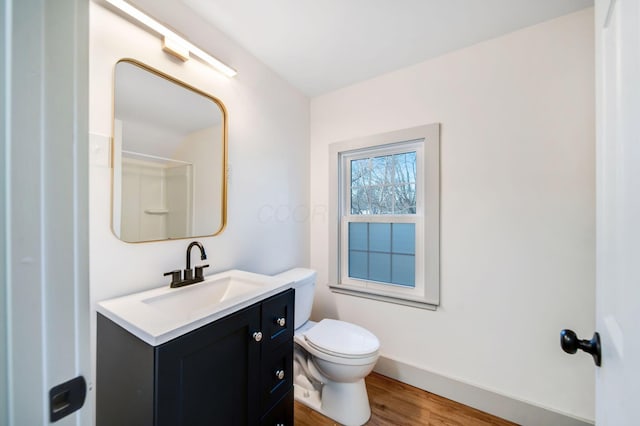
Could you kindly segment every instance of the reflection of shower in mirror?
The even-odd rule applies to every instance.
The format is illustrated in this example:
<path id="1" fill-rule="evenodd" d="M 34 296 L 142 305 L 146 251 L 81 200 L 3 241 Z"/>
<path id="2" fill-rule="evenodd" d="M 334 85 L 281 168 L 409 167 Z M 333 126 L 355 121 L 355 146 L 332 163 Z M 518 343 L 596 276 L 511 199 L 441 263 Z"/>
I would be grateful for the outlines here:
<path id="1" fill-rule="evenodd" d="M 120 237 L 126 241 L 145 241 L 170 239 L 193 234 L 193 164 L 154 156 L 150 156 L 124 151 L 121 164 L 122 187 L 121 200 L 127 200 L 114 207 L 120 220 Z"/>
<path id="2" fill-rule="evenodd" d="M 223 105 L 216 99 L 135 61 L 123 60 L 116 65 L 113 141 L 113 185 L 112 230 L 122 240 L 128 242 L 152 241 L 214 235 L 223 230 L 226 220 L 226 112 Z"/>

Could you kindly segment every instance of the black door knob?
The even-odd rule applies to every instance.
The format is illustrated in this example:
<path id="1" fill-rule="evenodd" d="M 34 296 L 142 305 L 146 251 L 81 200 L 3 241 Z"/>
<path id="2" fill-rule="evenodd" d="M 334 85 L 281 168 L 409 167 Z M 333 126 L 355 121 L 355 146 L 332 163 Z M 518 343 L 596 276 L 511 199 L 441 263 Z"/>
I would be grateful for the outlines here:
<path id="1" fill-rule="evenodd" d="M 601 346 L 599 334 L 595 332 L 591 340 L 580 340 L 574 331 L 567 329 L 563 329 L 560 334 L 560 341 L 562 349 L 567 353 L 571 354 L 575 354 L 579 349 L 592 355 L 596 366 L 601 366 Z"/>

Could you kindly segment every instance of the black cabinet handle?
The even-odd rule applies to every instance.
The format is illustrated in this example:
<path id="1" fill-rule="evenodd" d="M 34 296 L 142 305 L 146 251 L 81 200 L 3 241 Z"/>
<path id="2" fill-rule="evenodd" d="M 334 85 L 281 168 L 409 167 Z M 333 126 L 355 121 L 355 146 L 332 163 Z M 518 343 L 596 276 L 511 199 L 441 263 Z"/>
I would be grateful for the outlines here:
<path id="1" fill-rule="evenodd" d="M 601 345 L 599 333 L 595 332 L 591 340 L 580 340 L 574 331 L 567 329 L 563 329 L 560 334 L 560 341 L 562 349 L 567 353 L 571 354 L 575 354 L 579 349 L 592 355 L 596 366 L 601 366 Z"/>

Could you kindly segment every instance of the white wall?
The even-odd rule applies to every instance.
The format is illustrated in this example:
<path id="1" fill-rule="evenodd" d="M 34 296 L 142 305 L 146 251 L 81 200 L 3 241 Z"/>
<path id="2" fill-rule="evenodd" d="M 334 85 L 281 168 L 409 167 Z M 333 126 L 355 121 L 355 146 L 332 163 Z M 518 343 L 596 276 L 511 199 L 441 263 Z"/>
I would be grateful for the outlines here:
<path id="1" fill-rule="evenodd" d="M 186 135 L 177 148 L 172 157 L 193 164 L 194 181 L 193 194 L 193 204 L 194 208 L 193 221 L 193 235 L 202 235 L 215 232 L 221 227 L 222 213 L 217 202 L 222 195 L 222 174 L 218 167 L 210 167 L 210 164 L 222 164 L 222 158 L 223 154 L 221 149 L 222 129 L 219 124 L 211 127 L 199 130 Z"/>
<path id="2" fill-rule="evenodd" d="M 181 63 L 161 51 L 161 40 L 95 3 L 90 4 L 90 122 L 91 144 L 90 187 L 90 242 L 91 302 L 168 284 L 170 280 L 162 276 L 163 272 L 184 267 L 186 247 L 190 240 L 135 244 L 122 243 L 111 233 L 110 216 L 111 178 L 109 164 L 108 138 L 111 134 L 113 69 L 117 60 L 127 57 L 134 58 L 187 82 L 221 99 L 228 111 L 229 159 L 231 174 L 229 185 L 227 229 L 219 236 L 199 239 L 208 251 L 210 267 L 207 273 L 235 268 L 270 274 L 295 266 L 308 264 L 308 223 L 292 215 L 274 216 L 268 213 L 278 206 L 308 205 L 308 167 L 309 99 L 292 88 L 259 62 L 205 23 L 182 4 L 175 4 L 172 19 L 159 16 L 202 47 L 238 69 L 236 78 L 228 79 L 197 60 Z M 153 14 L 153 2 L 143 9 Z M 95 330 L 95 315 L 92 315 L 92 330 Z M 197 34 L 207 34 L 198 39 Z"/>
<path id="3" fill-rule="evenodd" d="M 311 103 L 310 202 L 318 212 L 328 205 L 328 145 L 333 142 L 435 122 L 441 122 L 441 305 L 436 312 L 331 293 L 328 288 L 328 225 L 325 215 L 312 215 L 310 265 L 318 271 L 319 282 L 314 317 L 336 317 L 361 324 L 374 332 L 381 339 L 383 356 L 543 407 L 586 419 L 593 419 L 594 366 L 590 357 L 583 354 L 571 357 L 560 351 L 559 330 L 572 327 L 580 336 L 591 336 L 594 330 L 594 58 L 593 9 L 587 9 L 312 99 Z"/>

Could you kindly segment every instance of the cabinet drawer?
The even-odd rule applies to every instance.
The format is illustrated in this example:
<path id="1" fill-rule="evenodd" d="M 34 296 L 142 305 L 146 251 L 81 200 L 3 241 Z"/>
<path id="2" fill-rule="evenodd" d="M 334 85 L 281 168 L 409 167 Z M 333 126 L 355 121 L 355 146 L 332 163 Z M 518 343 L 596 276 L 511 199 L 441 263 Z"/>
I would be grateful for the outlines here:
<path id="1" fill-rule="evenodd" d="M 261 380 L 262 402 L 262 407 L 263 413 L 267 411 L 291 389 L 293 384 L 293 343 L 289 341 L 268 354 L 263 353 Z"/>
<path id="2" fill-rule="evenodd" d="M 262 419 L 260 422 L 261 426 L 294 426 L 294 392 L 292 388 Z"/>
<path id="3" fill-rule="evenodd" d="M 294 290 L 290 289 L 280 294 L 272 297 L 264 301 L 262 305 L 262 330 L 265 340 L 263 346 L 263 353 L 270 351 L 279 345 L 293 338 L 294 328 Z"/>

